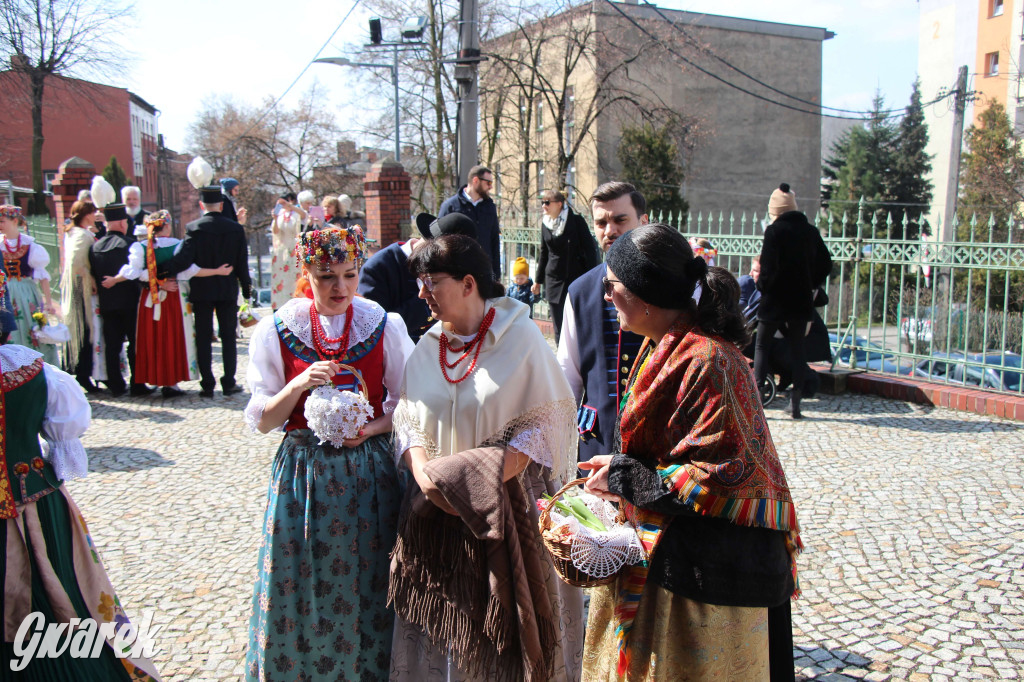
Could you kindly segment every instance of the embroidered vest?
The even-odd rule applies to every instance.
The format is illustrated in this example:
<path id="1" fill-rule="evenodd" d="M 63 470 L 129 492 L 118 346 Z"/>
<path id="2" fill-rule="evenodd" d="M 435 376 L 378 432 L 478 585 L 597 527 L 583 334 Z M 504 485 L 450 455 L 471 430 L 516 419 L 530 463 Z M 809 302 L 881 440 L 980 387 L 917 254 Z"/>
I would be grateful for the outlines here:
<path id="1" fill-rule="evenodd" d="M 356 369 L 361 375 L 367 387 L 368 393 L 367 398 L 373 409 L 373 418 L 379 417 L 383 412 L 385 393 L 383 383 L 384 359 L 382 339 L 387 320 L 386 315 L 371 335 L 364 341 L 351 347 L 340 362 Z M 280 342 L 286 383 L 290 381 L 320 359 L 315 350 L 308 346 L 286 327 L 279 315 L 275 313 L 274 319 Z M 286 431 L 309 428 L 303 412 L 308 393 L 304 393 L 293 409 L 285 426 Z M 333 384 L 341 390 L 360 391 L 359 382 L 348 372 L 343 371 L 334 376 Z"/>
<path id="2" fill-rule="evenodd" d="M 13 518 L 17 516 L 16 506 L 33 502 L 56 489 L 61 483 L 50 464 L 42 459 L 38 436 L 41 431 L 47 402 L 47 387 L 41 358 L 32 363 L 2 375 L 3 394 L 0 398 L 0 428 L 2 435 L 0 454 L 0 518 Z"/>
<path id="3" fill-rule="evenodd" d="M 11 253 L 5 249 L 3 253 L 3 263 L 5 272 L 8 277 L 14 279 L 19 280 L 23 278 L 32 278 L 33 270 L 29 265 L 29 260 L 30 244 L 23 244 L 15 253 Z"/>

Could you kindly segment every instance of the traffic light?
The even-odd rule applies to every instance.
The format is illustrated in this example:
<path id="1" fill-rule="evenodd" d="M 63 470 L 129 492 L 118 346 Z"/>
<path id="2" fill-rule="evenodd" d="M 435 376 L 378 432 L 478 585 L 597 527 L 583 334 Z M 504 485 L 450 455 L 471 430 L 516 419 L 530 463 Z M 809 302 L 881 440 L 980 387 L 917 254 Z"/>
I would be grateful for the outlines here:
<path id="1" fill-rule="evenodd" d="M 370 43 L 374 45 L 378 45 L 382 43 L 382 31 L 381 20 L 378 18 L 373 18 L 369 20 L 370 38 Z"/>

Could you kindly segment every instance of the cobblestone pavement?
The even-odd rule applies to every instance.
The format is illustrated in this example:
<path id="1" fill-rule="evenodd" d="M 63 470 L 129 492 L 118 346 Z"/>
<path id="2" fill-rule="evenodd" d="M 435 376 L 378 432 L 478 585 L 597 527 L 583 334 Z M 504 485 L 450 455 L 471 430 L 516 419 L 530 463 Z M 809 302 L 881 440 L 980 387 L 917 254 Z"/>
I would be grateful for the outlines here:
<path id="1" fill-rule="evenodd" d="M 776 404 L 769 409 L 770 425 L 794 492 L 807 548 L 800 561 L 803 597 L 794 604 L 794 631 L 798 676 L 820 680 L 1018 679 L 1024 669 L 1024 489 L 1024 428 L 1012 422 L 864 396 L 848 395 L 805 401 L 805 421 L 790 421 Z M 94 424 L 85 437 L 93 473 L 67 485 L 84 514 L 123 604 L 131 616 L 151 609 L 157 624 L 158 670 L 170 681 L 235 680 L 242 678 L 248 615 L 269 469 L 280 436 L 250 436 L 240 416 L 248 395 L 201 400 L 196 384 L 184 384 L 190 395 L 174 400 L 101 397 L 93 402 Z"/>

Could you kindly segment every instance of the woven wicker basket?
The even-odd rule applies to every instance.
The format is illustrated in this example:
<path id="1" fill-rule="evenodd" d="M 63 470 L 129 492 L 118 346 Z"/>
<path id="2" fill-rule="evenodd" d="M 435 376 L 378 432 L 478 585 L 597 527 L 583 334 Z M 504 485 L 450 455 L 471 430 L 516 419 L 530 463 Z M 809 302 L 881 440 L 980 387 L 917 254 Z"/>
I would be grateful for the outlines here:
<path id="1" fill-rule="evenodd" d="M 579 587 L 593 587 L 612 583 L 616 578 L 616 573 L 601 579 L 595 578 L 577 568 L 570 559 L 571 541 L 557 542 L 550 540 L 543 536 L 543 532 L 550 529 L 552 525 L 550 513 L 556 502 L 566 491 L 586 481 L 586 478 L 579 478 L 568 483 L 553 495 L 547 506 L 540 512 L 539 525 L 543 542 L 551 558 L 559 578 L 567 584 Z"/>

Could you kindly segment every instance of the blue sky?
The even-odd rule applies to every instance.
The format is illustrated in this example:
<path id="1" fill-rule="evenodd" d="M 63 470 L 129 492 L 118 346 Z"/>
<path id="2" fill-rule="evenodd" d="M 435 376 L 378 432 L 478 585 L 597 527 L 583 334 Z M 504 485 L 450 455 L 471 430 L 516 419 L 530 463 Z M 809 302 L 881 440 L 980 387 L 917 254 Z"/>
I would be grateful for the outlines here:
<path id="1" fill-rule="evenodd" d="M 136 51 L 133 66 L 118 85 L 126 86 L 161 110 L 159 125 L 168 146 L 184 152 L 187 127 L 205 99 L 221 95 L 252 104 L 281 95 L 327 39 L 352 4 L 347 0 L 291 0 L 287 3 L 256 0 L 229 3 L 204 0 L 141 0 L 136 6 L 136 27 L 125 30 L 125 44 Z M 829 106 L 861 110 L 868 108 L 876 89 L 880 89 L 890 106 L 906 105 L 917 68 L 918 3 L 914 0 L 660 0 L 660 6 L 697 12 L 821 27 L 837 34 L 823 45 L 823 103 Z M 288 96 L 298 96 L 317 79 L 323 88 L 323 97 L 336 108 L 342 127 L 365 112 L 369 82 L 359 79 L 358 70 L 313 64 Z M 340 55 L 347 44 L 365 43 L 367 14 L 358 8 L 322 55 Z"/>

